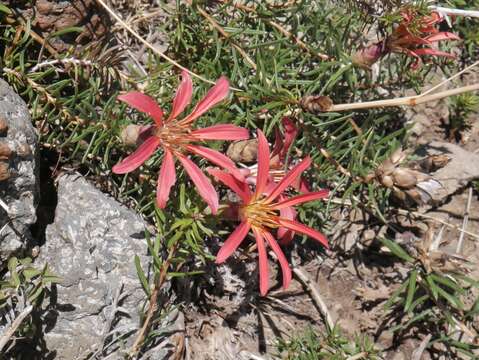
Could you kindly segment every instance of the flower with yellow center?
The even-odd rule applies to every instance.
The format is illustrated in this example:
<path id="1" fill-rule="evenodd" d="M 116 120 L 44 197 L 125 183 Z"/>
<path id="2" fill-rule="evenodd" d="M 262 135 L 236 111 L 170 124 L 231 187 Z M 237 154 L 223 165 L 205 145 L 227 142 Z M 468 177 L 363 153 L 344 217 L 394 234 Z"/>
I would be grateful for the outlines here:
<path id="1" fill-rule="evenodd" d="M 220 124 L 201 129 L 193 129 L 192 124 L 195 120 L 226 97 L 229 90 L 229 82 L 225 77 L 221 77 L 202 100 L 198 103 L 190 114 L 181 120 L 176 119 L 191 102 L 192 92 L 192 82 L 188 72 L 183 72 L 182 81 L 174 98 L 171 113 L 167 119 L 163 121 L 163 111 L 153 99 L 148 96 L 138 92 L 132 92 L 119 96 L 118 99 L 125 102 L 132 107 L 151 116 L 155 124 L 143 131 L 141 137 L 146 138 L 135 152 L 113 167 L 113 172 L 119 174 L 131 172 L 143 164 L 160 146 L 164 153 L 163 161 L 159 174 L 156 197 L 158 207 L 165 208 L 171 188 L 176 183 L 175 158 L 179 160 L 195 185 L 200 195 L 204 199 L 214 214 L 218 211 L 218 196 L 212 184 L 195 163 L 190 160 L 187 154 L 192 153 L 198 155 L 227 170 L 239 178 L 243 177 L 231 159 L 219 152 L 193 143 L 208 140 L 243 140 L 249 137 L 248 130 L 229 124 Z"/>
<path id="2" fill-rule="evenodd" d="M 282 193 L 300 177 L 302 172 L 306 170 L 311 164 L 311 159 L 308 157 L 295 166 L 276 183 L 270 180 L 270 155 L 267 141 L 263 133 L 258 129 L 258 168 L 255 192 L 251 191 L 246 180 L 241 180 L 226 172 L 213 169 L 208 170 L 210 174 L 227 186 L 238 195 L 242 202 L 238 205 L 238 213 L 241 224 L 233 231 L 219 251 L 216 258 L 216 263 L 223 263 L 239 246 L 251 229 L 255 237 L 259 256 L 260 294 L 265 296 L 269 285 L 266 243 L 277 256 L 282 269 L 284 288 L 287 288 L 291 279 L 291 270 L 287 260 L 271 231 L 277 228 L 283 228 L 309 236 L 320 242 L 323 246 L 328 246 L 325 236 L 319 232 L 294 220 L 281 215 L 281 210 L 290 209 L 295 205 L 327 197 L 328 191 L 324 190 L 304 194 L 289 198 Z"/>

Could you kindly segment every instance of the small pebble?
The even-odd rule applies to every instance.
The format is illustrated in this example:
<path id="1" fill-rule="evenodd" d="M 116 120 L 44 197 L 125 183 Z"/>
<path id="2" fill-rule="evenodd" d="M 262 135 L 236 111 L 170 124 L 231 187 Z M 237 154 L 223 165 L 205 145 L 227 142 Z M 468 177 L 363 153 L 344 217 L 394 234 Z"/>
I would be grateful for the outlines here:
<path id="1" fill-rule="evenodd" d="M 6 135 L 6 134 L 8 130 L 8 124 L 5 118 L 1 116 L 0 117 L 0 135 L 2 136 Z"/>
<path id="2" fill-rule="evenodd" d="M 8 144 L 0 142 L 0 160 L 9 160 L 12 153 L 12 152 Z"/>
<path id="3" fill-rule="evenodd" d="M 8 163 L 4 162 L 0 162 L 0 181 L 4 181 L 10 178 L 11 174 L 10 175 L 9 167 Z"/>

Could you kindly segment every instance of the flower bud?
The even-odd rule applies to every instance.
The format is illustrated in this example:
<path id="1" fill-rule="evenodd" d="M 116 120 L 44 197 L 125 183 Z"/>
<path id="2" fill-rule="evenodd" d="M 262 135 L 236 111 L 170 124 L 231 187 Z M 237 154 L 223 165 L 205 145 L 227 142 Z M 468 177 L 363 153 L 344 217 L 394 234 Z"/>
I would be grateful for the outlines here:
<path id="1" fill-rule="evenodd" d="M 373 44 L 366 47 L 357 51 L 357 52 L 353 53 L 351 59 L 353 64 L 364 68 L 368 69 L 375 63 L 384 55 L 383 46 L 382 42 Z"/>

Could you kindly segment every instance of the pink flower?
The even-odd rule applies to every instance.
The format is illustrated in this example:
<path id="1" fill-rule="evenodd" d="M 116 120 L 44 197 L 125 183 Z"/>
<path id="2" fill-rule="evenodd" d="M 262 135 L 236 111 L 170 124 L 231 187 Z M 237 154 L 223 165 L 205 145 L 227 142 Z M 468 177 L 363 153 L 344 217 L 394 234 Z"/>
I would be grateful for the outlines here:
<path id="1" fill-rule="evenodd" d="M 432 12 L 430 16 L 426 16 L 418 17 L 416 12 L 410 9 L 406 9 L 401 13 L 403 20 L 390 36 L 386 39 L 386 49 L 391 52 L 404 53 L 416 59 L 412 66 L 414 69 L 418 68 L 421 62 L 420 56 L 427 55 L 444 57 L 455 58 L 454 54 L 441 51 L 433 48 L 433 43 L 444 40 L 462 40 L 456 35 L 449 32 L 441 32 L 436 28 L 436 24 L 443 21 L 443 17 L 436 12 Z"/>
<path id="2" fill-rule="evenodd" d="M 138 149 L 118 164 L 113 167 L 113 173 L 122 174 L 130 172 L 142 165 L 160 146 L 163 150 L 164 156 L 158 178 L 156 198 L 158 207 L 164 208 L 169 197 L 171 187 L 176 183 L 175 158 L 179 160 L 195 185 L 200 195 L 210 207 L 213 214 L 217 214 L 218 204 L 218 196 L 209 179 L 205 176 L 197 165 L 188 158 L 187 153 L 198 155 L 227 170 L 241 180 L 242 176 L 231 159 L 217 151 L 198 145 L 193 144 L 203 140 L 239 140 L 248 139 L 249 135 L 246 129 L 229 124 L 221 124 L 199 129 L 192 129 L 192 123 L 207 111 L 227 97 L 229 89 L 229 82 L 225 77 L 221 77 L 201 101 L 197 103 L 192 112 L 181 120 L 176 119 L 191 102 L 193 88 L 191 78 L 185 70 L 182 74 L 182 80 L 177 90 L 169 117 L 164 119 L 162 110 L 152 98 L 139 92 L 132 92 L 119 96 L 118 99 L 125 102 L 132 107 L 151 116 L 155 123 L 140 135 L 144 140 Z"/>
<path id="3" fill-rule="evenodd" d="M 275 183 L 280 181 L 291 167 L 287 158 L 291 147 L 298 133 L 298 129 L 294 122 L 289 117 L 283 117 L 282 122 L 284 130 L 284 136 L 278 127 L 275 128 L 275 142 L 270 157 L 270 168 L 269 175 L 271 180 Z M 277 237 L 282 245 L 287 245 L 291 243 L 295 234 L 293 231 L 280 227 L 278 231 Z M 309 185 L 302 177 L 298 177 L 290 186 L 294 189 L 304 193 L 309 192 Z M 256 181 L 258 166 L 257 164 L 242 173 L 246 175 L 246 180 L 249 184 L 256 185 Z M 280 209 L 280 215 L 292 220 L 296 219 L 296 211 L 292 208 Z M 280 198 L 282 201 L 283 194 Z"/>
<path id="4" fill-rule="evenodd" d="M 307 157 L 297 165 L 276 183 L 272 182 L 269 175 L 270 169 L 270 155 L 267 141 L 262 132 L 258 129 L 258 170 L 255 193 L 251 191 L 246 181 L 241 181 L 225 171 L 209 169 L 210 174 L 234 191 L 242 201 L 238 207 L 238 212 L 241 223 L 227 239 L 217 254 L 216 263 L 223 263 L 239 246 L 251 229 L 255 237 L 259 255 L 259 266 L 260 292 L 262 296 L 266 295 L 269 285 L 268 266 L 266 246 L 270 247 L 277 257 L 281 267 L 283 276 L 283 287 L 287 288 L 292 276 L 288 262 L 279 245 L 271 233 L 272 230 L 282 227 L 292 231 L 307 235 L 318 241 L 324 246 L 328 246 L 325 236 L 319 232 L 280 213 L 284 209 L 293 210 L 294 205 L 327 197 L 329 192 L 325 190 L 304 194 L 289 198 L 283 195 L 284 190 L 296 181 L 303 171 L 311 165 L 311 159 Z"/>
<path id="5" fill-rule="evenodd" d="M 449 32 L 440 32 L 435 25 L 443 21 L 443 17 L 436 12 L 432 12 L 430 16 L 419 16 L 415 10 L 410 8 L 406 8 L 401 12 L 402 20 L 400 24 L 394 29 L 393 33 L 382 40 L 356 52 L 352 56 L 352 60 L 354 64 L 364 67 L 369 67 L 381 58 L 389 53 L 403 53 L 416 59 L 411 66 L 413 69 L 417 69 L 421 63 L 421 56 L 425 55 L 455 58 L 454 54 L 441 51 L 433 47 L 434 43 L 445 40 L 462 40 L 456 35 Z"/>
<path id="6" fill-rule="evenodd" d="M 283 177 L 290 167 L 290 161 L 287 162 L 290 149 L 297 135 L 298 129 L 295 123 L 288 117 L 283 117 L 282 122 L 284 133 L 283 135 L 278 127 L 275 128 L 275 142 L 270 157 L 270 177 L 276 182 Z M 256 180 L 258 165 L 256 164 L 241 170 L 246 177 L 248 183 L 252 184 L 256 184 Z M 292 184 L 293 188 L 302 192 L 308 192 L 309 187 L 306 181 L 300 177 Z"/>

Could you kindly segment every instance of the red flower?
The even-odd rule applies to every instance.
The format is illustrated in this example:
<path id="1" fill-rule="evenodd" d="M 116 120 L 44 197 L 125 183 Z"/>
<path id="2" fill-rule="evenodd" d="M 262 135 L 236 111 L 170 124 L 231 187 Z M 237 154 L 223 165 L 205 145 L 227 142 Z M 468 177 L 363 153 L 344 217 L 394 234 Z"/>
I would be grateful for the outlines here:
<path id="1" fill-rule="evenodd" d="M 283 287 L 287 288 L 291 279 L 291 271 L 288 263 L 279 245 L 271 233 L 271 230 L 282 227 L 292 231 L 307 235 L 315 239 L 325 246 L 328 246 L 325 236 L 319 232 L 309 227 L 278 213 L 284 209 L 293 210 L 294 205 L 327 197 L 329 192 L 326 190 L 311 192 L 290 198 L 282 195 L 285 189 L 291 185 L 311 164 L 311 160 L 308 156 L 276 183 L 272 182 L 269 175 L 270 169 L 270 155 L 267 141 L 262 132 L 258 129 L 258 172 L 255 192 L 252 193 L 246 181 L 241 181 L 230 174 L 219 170 L 209 169 L 210 174 L 226 185 L 239 196 L 242 201 L 238 208 L 238 212 L 241 223 L 228 238 L 217 254 L 216 263 L 222 263 L 237 249 L 251 229 L 256 239 L 259 256 L 260 293 L 263 297 L 268 292 L 268 272 L 266 244 L 270 247 L 277 257 L 282 269 L 283 279 Z"/>
<path id="2" fill-rule="evenodd" d="M 248 130 L 229 124 L 220 124 L 201 129 L 193 130 L 191 126 L 195 120 L 222 100 L 228 95 L 229 83 L 225 77 L 221 77 L 202 100 L 198 103 L 190 114 L 181 120 L 176 119 L 191 102 L 192 92 L 192 82 L 188 73 L 183 71 L 181 83 L 177 90 L 169 117 L 164 121 L 163 116 L 163 111 L 153 99 L 139 92 L 132 92 L 119 96 L 118 99 L 125 102 L 132 107 L 151 116 L 156 123 L 142 133 L 143 142 L 135 152 L 113 167 L 113 172 L 119 174 L 131 172 L 141 165 L 160 147 L 164 150 L 164 158 L 159 174 L 156 196 L 158 207 L 164 208 L 169 197 L 170 189 L 176 183 L 175 166 L 175 157 L 179 160 L 195 185 L 200 195 L 204 199 L 211 209 L 213 214 L 216 214 L 218 207 L 218 196 L 210 181 L 202 172 L 199 167 L 187 157 L 188 153 L 196 154 L 229 171 L 239 178 L 243 178 L 231 159 L 216 151 L 202 146 L 192 144 L 204 140 L 240 140 L 249 138 Z"/>
<path id="3" fill-rule="evenodd" d="M 403 20 L 395 30 L 392 35 L 387 38 L 386 43 L 386 49 L 391 52 L 406 53 L 407 55 L 412 56 L 417 60 L 411 66 L 416 69 L 420 64 L 421 60 L 420 56 L 427 55 L 455 58 L 454 54 L 445 52 L 432 48 L 433 43 L 444 40 L 461 40 L 458 36 L 449 32 L 440 32 L 435 25 L 443 21 L 443 17 L 436 12 L 432 12 L 430 16 L 418 17 L 414 11 L 407 9 L 402 13 Z"/>
<path id="4" fill-rule="evenodd" d="M 287 163 L 288 154 L 293 143 L 298 133 L 298 129 L 294 122 L 288 117 L 283 117 L 282 122 L 284 130 L 284 137 L 278 127 L 275 128 L 275 142 L 270 157 L 270 168 L 269 175 L 273 182 L 279 182 L 290 168 L 290 164 Z M 287 245 L 291 243 L 295 234 L 293 231 L 280 227 L 278 231 L 277 237 L 282 245 Z M 257 164 L 243 171 L 249 184 L 256 185 L 256 181 L 258 166 Z M 291 185 L 291 187 L 303 193 L 309 192 L 309 185 L 302 177 L 298 177 Z M 296 219 L 296 211 L 292 208 L 285 208 L 280 210 L 280 215 L 292 220 Z M 283 195 L 278 199 L 282 200 Z"/>
<path id="5" fill-rule="evenodd" d="M 456 35 L 449 32 L 440 32 L 436 27 L 437 24 L 443 21 L 443 17 L 436 12 L 432 12 L 430 16 L 418 16 L 416 11 L 412 9 L 404 9 L 401 14 L 403 19 L 399 25 L 394 29 L 393 33 L 384 39 L 378 42 L 358 51 L 352 55 L 352 61 L 357 65 L 365 67 L 369 67 L 381 58 L 391 52 L 398 53 L 402 53 L 416 58 L 411 67 L 416 70 L 421 63 L 421 56 L 428 55 L 455 58 L 454 54 L 445 52 L 438 50 L 433 47 L 434 43 L 444 40 L 462 40 Z"/>

